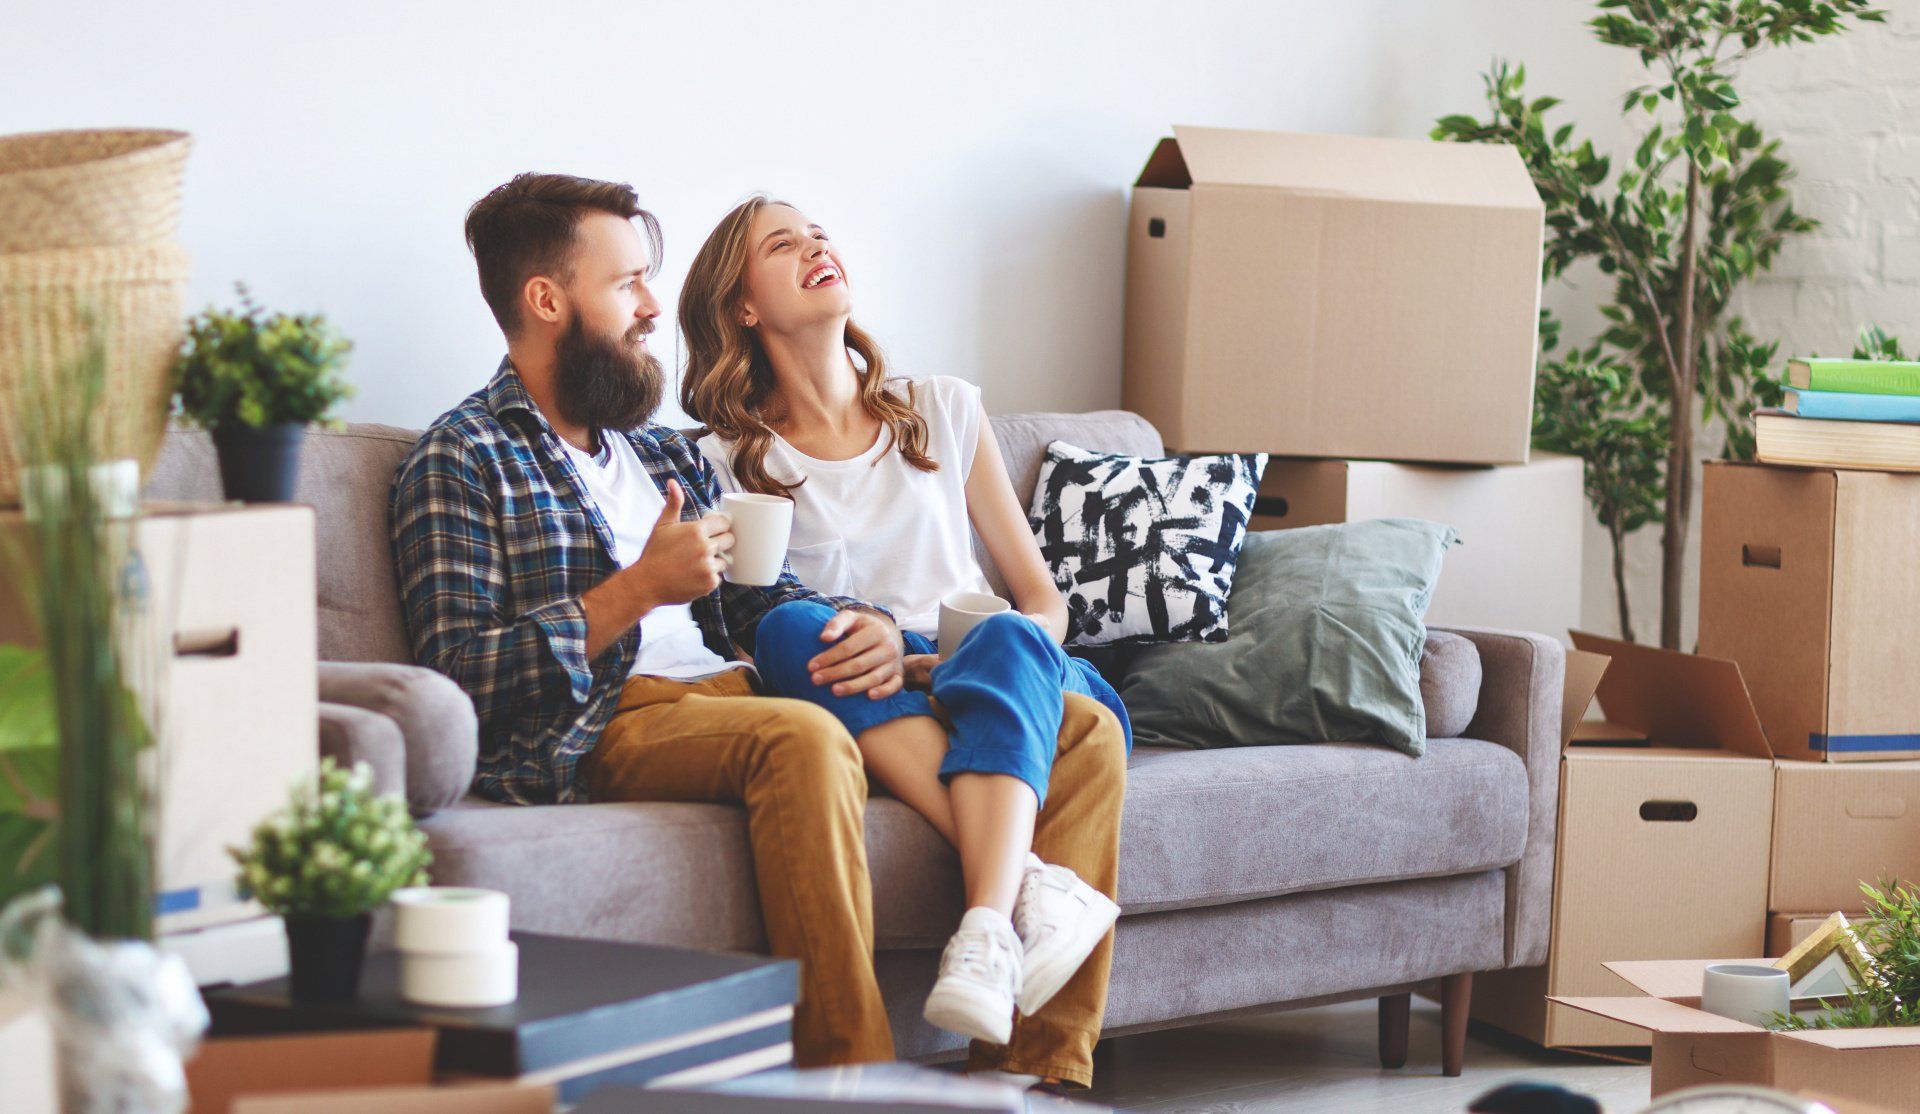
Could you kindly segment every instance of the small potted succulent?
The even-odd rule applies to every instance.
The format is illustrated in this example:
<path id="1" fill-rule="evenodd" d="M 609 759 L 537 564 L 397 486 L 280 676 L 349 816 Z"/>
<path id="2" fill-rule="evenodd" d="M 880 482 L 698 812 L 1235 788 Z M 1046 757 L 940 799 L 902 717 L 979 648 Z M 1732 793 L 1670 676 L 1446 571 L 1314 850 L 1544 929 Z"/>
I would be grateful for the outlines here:
<path id="1" fill-rule="evenodd" d="M 190 319 L 173 371 L 177 414 L 210 432 L 218 453 L 226 497 L 251 502 L 285 502 L 293 499 L 300 449 L 308 425 L 330 423 L 330 410 L 352 393 L 342 373 L 351 345 L 320 315 L 265 314 L 242 285 L 236 285 L 242 308 L 238 313 L 209 309 Z"/>
<path id="2" fill-rule="evenodd" d="M 399 888 L 426 885 L 430 853 L 402 798 L 396 795 L 376 796 L 372 791 L 372 769 L 364 762 L 349 770 L 323 758 L 316 780 L 294 787 L 289 804 L 257 825 L 249 847 L 229 849 L 239 867 L 239 885 L 284 920 L 289 944 L 291 997 L 312 1003 L 348 1001 L 356 997 L 372 912 Z"/>

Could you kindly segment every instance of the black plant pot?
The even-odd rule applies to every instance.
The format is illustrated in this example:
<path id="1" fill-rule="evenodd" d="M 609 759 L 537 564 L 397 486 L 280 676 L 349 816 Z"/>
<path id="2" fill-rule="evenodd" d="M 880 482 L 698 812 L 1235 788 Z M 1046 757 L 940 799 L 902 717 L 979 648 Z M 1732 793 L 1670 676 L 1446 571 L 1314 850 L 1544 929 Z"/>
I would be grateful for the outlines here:
<path id="1" fill-rule="evenodd" d="M 304 917 L 287 916 L 284 921 L 289 945 L 290 975 L 290 994 L 294 1001 L 314 1003 L 350 1002 L 357 998 L 371 920 L 369 913 L 350 918 Z"/>
<path id="2" fill-rule="evenodd" d="M 299 467 L 299 454 L 306 430 L 305 423 L 287 422 L 256 428 L 240 425 L 218 427 L 211 433 L 218 455 L 223 487 L 227 498 L 247 502 L 289 502 L 293 500 Z"/>

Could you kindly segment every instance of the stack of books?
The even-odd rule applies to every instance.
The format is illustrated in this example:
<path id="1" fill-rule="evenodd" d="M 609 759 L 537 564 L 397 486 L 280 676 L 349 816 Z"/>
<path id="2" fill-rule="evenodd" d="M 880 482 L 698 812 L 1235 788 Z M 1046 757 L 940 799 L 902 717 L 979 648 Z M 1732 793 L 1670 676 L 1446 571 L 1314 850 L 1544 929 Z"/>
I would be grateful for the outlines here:
<path id="1" fill-rule="evenodd" d="M 1763 462 L 1870 470 L 1920 472 L 1920 363 L 1832 358 L 1808 358 L 1789 361 L 1787 375 L 1788 389 L 1781 408 L 1759 410 L 1756 414 L 1756 456 Z"/>

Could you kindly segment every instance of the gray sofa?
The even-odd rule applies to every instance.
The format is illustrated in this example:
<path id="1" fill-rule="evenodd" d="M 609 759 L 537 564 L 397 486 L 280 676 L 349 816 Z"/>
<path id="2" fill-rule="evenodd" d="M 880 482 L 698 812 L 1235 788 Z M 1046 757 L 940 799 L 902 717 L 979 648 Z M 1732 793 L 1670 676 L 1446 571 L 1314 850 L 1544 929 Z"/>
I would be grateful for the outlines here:
<path id="1" fill-rule="evenodd" d="M 1543 962 L 1549 925 L 1564 654 L 1556 639 L 1528 633 L 1462 629 L 1468 668 L 1428 669 L 1424 686 L 1462 737 L 1432 739 L 1419 760 L 1377 746 L 1338 744 L 1198 751 L 1140 747 L 1133 756 L 1124 810 L 1117 938 L 1106 1023 L 1108 1036 L 1338 1000 L 1381 998 L 1382 1062 L 1397 1067 L 1406 1059 L 1407 994 L 1439 979 L 1443 995 L 1443 1067 L 1458 1073 L 1472 973 Z M 404 791 L 432 842 L 437 883 L 494 887 L 510 894 L 517 929 L 745 951 L 764 950 L 742 812 L 722 805 L 613 803 L 538 807 L 501 806 L 466 795 L 477 752 L 472 709 L 448 680 L 408 662 L 387 542 L 387 487 L 418 432 L 370 424 L 313 433 L 305 452 L 299 498 L 317 508 L 323 749 L 374 763 L 382 785 Z M 959 863 L 934 830 L 899 802 L 877 797 L 868 803 L 867 830 L 879 951 L 876 961 L 902 1058 L 936 1059 L 961 1051 L 960 1039 L 926 1025 L 918 1013 L 942 944 L 962 913 Z M 1012 415 L 992 422 L 1023 498 L 1031 492 L 1045 445 L 1056 438 L 1097 450 L 1157 454 L 1163 447 L 1154 428 L 1129 412 Z M 155 471 L 149 498 L 212 501 L 221 497 L 212 450 L 203 434 L 175 430 Z"/>

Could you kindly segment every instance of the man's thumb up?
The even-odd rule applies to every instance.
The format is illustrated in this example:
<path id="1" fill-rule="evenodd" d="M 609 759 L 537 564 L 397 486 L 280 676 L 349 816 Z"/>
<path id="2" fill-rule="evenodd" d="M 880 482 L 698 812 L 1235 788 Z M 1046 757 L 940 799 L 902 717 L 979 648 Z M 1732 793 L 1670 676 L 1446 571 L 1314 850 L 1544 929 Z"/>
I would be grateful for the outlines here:
<path id="1" fill-rule="evenodd" d="M 677 480 L 669 479 L 666 486 L 665 504 L 656 524 L 656 528 L 677 523 L 680 519 L 685 499 L 683 490 Z"/>

